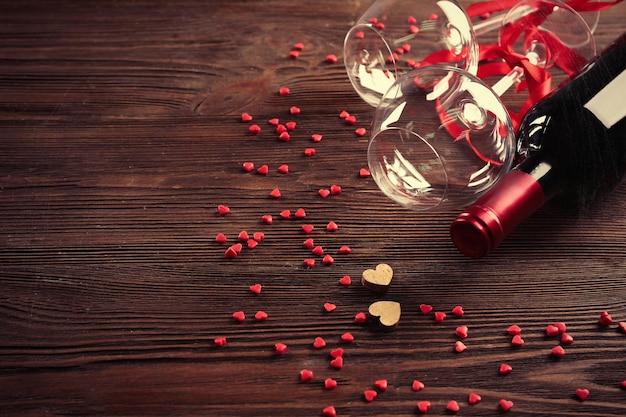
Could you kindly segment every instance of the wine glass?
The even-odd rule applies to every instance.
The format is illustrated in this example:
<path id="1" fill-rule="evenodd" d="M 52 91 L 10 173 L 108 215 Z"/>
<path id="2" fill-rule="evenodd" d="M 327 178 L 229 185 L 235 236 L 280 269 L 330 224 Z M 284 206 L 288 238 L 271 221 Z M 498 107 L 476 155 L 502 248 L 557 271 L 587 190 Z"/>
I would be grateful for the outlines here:
<path id="1" fill-rule="evenodd" d="M 492 89 L 471 73 L 455 67 L 443 65 L 433 65 L 419 68 L 399 77 L 382 97 L 374 115 L 367 155 L 372 176 L 384 194 L 405 207 L 420 211 L 463 207 L 472 203 L 509 171 L 515 158 L 515 134 L 511 118 L 500 98 L 501 94 L 525 74 L 521 67 L 516 67 Z M 500 37 L 503 48 L 512 52 L 520 42 L 527 65 L 549 66 L 555 58 L 572 61 L 582 66 L 582 61 L 569 59 L 567 50 L 576 57 L 595 53 L 595 45 L 587 25 L 573 10 L 558 5 L 558 11 L 553 0 L 529 0 L 518 7 L 533 3 L 536 7 L 532 13 L 518 14 L 519 10 L 511 9 L 503 21 Z M 576 43 L 582 52 L 574 51 L 562 44 L 556 45 L 555 40 L 568 30 L 582 32 L 591 40 L 584 44 Z M 557 21 L 568 23 L 564 26 L 547 24 L 563 10 L 568 10 L 569 19 Z"/>
<path id="2" fill-rule="evenodd" d="M 475 74 L 478 63 L 478 46 L 468 17 L 461 5 L 455 0 L 420 1 L 410 0 L 375 0 L 346 35 L 344 43 L 344 60 L 348 76 L 353 86 L 362 99 L 373 106 L 378 105 L 380 99 L 401 74 L 410 71 L 416 63 L 446 63 Z"/>

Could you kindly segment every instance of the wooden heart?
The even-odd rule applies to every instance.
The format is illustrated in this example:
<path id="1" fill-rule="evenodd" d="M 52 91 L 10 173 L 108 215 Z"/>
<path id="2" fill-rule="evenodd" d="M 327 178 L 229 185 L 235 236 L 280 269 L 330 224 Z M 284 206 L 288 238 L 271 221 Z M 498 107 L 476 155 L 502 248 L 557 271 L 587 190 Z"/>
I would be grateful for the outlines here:
<path id="1" fill-rule="evenodd" d="M 370 305 L 368 311 L 370 316 L 376 320 L 383 329 L 388 330 L 394 329 L 400 320 L 401 312 L 401 307 L 400 303 L 393 301 L 378 301 Z"/>
<path id="2" fill-rule="evenodd" d="M 362 274 L 362 285 L 372 291 L 383 293 L 387 291 L 392 279 L 393 275 L 393 269 L 389 265 L 385 264 L 378 264 L 375 269 L 369 269 L 365 270 Z"/>

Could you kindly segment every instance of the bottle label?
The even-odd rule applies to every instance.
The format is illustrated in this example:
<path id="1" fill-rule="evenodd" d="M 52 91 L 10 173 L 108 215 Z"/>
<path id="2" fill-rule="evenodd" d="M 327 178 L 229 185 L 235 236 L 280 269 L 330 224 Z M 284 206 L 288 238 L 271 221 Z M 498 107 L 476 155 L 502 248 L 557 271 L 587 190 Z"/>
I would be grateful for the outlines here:
<path id="1" fill-rule="evenodd" d="M 592 112 L 599 119 L 607 129 L 610 128 L 626 116 L 626 69 L 603 88 L 583 106 Z"/>

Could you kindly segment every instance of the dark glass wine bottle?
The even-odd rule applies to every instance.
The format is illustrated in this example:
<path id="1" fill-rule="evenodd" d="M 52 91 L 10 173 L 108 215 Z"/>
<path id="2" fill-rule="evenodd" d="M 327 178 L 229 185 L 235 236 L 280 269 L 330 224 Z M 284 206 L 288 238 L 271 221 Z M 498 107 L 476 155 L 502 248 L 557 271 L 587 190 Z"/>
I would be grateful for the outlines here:
<path id="1" fill-rule="evenodd" d="M 453 221 L 450 230 L 451 238 L 461 252 L 471 257 L 480 258 L 494 250 L 510 232 L 547 201 L 557 195 L 563 196 L 580 211 L 584 211 L 598 194 L 611 190 L 620 183 L 626 171 L 626 32 L 574 76 L 545 98 L 534 105 L 526 114 L 521 122 L 517 137 L 518 154 L 521 162 L 475 203 L 470 206 Z"/>

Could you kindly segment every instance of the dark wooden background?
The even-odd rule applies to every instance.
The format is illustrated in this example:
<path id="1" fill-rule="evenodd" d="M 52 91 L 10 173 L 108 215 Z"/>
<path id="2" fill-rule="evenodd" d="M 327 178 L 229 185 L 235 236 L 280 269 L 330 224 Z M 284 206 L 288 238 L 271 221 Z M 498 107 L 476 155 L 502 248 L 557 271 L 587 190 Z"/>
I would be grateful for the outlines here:
<path id="1" fill-rule="evenodd" d="M 396 416 L 417 414 L 417 401 L 429 400 L 432 415 L 449 415 L 444 408 L 452 398 L 460 403 L 460 415 L 497 416 L 500 398 L 514 401 L 510 416 L 626 416 L 626 391 L 619 386 L 626 377 L 626 337 L 615 326 L 598 327 L 599 313 L 607 310 L 616 321 L 626 321 L 626 187 L 621 187 L 581 218 L 550 203 L 515 232 L 496 252 L 482 260 L 467 259 L 452 246 L 447 229 L 457 212 L 419 214 L 402 209 L 382 195 L 371 178 L 358 178 L 359 169 L 366 166 L 366 139 L 355 136 L 355 127 L 367 127 L 373 111 L 352 91 L 341 61 L 327 64 L 326 54 L 341 56 L 344 34 L 367 5 L 366 1 L 52 1 L 1 2 L 0 8 L 0 415 L 189 416 L 320 416 L 324 407 L 334 405 L 339 416 Z M 399 301 L 404 312 L 397 330 L 385 334 L 368 325 L 354 323 L 354 316 L 379 299 Z M 396 270 L 390 291 L 383 296 L 373 294 L 358 284 L 362 272 L 384 261 Z M 622 4 L 603 14 L 595 36 L 600 50 L 623 31 L 626 7 Z M 549 357 L 558 340 L 543 335 L 546 324 L 564 321 L 575 341 L 560 361 Z M 265 232 L 265 241 L 228 261 L 223 253 L 242 230 Z M 331 266 L 302 247 L 302 223 L 316 226 L 311 236 L 335 258 Z M 266 121 L 274 117 L 299 123 L 289 142 L 279 142 Z M 525 346 L 512 350 L 506 330 L 511 323 L 522 326 Z M 386 378 L 390 388 L 371 403 L 364 402 L 363 391 Z M 454 353 L 455 327 L 468 325 L 467 351 Z M 418 310 L 422 302 L 449 314 L 442 324 Z M 240 119 L 241 112 L 249 112 L 264 131 L 254 137 Z M 269 165 L 268 176 L 242 172 L 243 161 Z M 344 369 L 330 367 L 329 350 L 344 347 Z M 280 219 L 280 211 L 305 208 L 306 220 Z M 317 190 L 340 184 L 343 193 L 322 199 Z M 343 109 L 357 116 L 357 125 L 348 127 L 338 116 Z M 295 42 L 306 45 L 298 60 L 287 57 Z M 322 382 L 329 376 L 339 381 L 336 390 L 326 391 Z M 313 382 L 299 382 L 300 369 L 313 370 Z M 576 388 L 590 389 L 585 403 L 574 397 Z M 273 353 L 277 341 L 289 345 L 284 356 Z M 497 374 L 501 362 L 512 364 L 511 375 Z M 473 407 L 466 402 L 470 391 L 483 396 Z M 242 309 L 248 318 L 236 324 L 231 314 Z M 253 317 L 259 309 L 268 313 L 268 320 L 258 323 Z M 316 351 L 311 344 L 320 335 L 328 345 Z M 354 343 L 343 343 L 339 337 L 347 331 L 355 335 Z M 466 316 L 452 317 L 450 310 L 462 304 Z M 422 392 L 410 390 L 415 378 L 427 386 Z M 220 231 L 230 239 L 225 246 L 213 241 Z M 220 203 L 232 210 L 222 218 L 215 211 Z M 318 258 L 314 269 L 303 267 L 304 258 Z M 324 231 L 330 220 L 340 225 L 336 233 Z M 337 283 L 346 274 L 353 278 L 350 288 Z M 261 223 L 262 214 L 273 214 L 274 225 Z M 252 294 L 249 285 L 263 284 L 261 295 Z M 277 201 L 267 195 L 276 187 L 283 193 Z M 287 176 L 275 171 L 280 164 L 290 165 Z M 309 138 L 313 132 L 325 136 L 317 145 Z M 227 337 L 226 346 L 214 346 L 215 337 Z M 350 255 L 337 253 L 342 244 L 352 247 Z M 316 148 L 315 157 L 302 156 L 306 147 Z M 338 307 L 329 314 L 322 307 L 327 301 Z M 290 96 L 278 96 L 282 85 L 291 88 Z M 301 115 L 289 115 L 290 106 L 301 107 Z"/>

